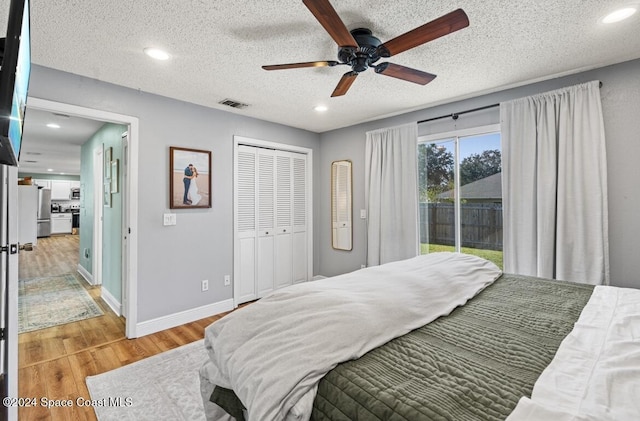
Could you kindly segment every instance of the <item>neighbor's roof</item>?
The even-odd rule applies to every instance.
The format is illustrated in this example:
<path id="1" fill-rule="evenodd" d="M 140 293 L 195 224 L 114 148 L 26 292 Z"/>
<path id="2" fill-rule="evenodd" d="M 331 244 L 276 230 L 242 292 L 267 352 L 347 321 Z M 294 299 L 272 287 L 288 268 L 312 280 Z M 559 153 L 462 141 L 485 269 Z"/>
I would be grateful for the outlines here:
<path id="1" fill-rule="evenodd" d="M 460 187 L 460 197 L 463 199 L 468 199 L 501 200 L 502 197 L 501 179 L 501 173 L 497 173 L 492 175 L 465 185 Z M 449 190 L 438 195 L 438 198 L 444 199 L 453 198 L 454 190 Z"/>

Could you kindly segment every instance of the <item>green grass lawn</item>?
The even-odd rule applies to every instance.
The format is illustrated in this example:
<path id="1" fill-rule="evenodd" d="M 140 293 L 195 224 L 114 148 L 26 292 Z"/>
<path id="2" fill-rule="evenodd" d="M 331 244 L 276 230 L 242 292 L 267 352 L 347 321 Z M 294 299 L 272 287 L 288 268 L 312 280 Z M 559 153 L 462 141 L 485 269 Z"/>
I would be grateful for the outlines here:
<path id="1" fill-rule="evenodd" d="M 498 251 L 470 248 L 462 247 L 460 252 L 475 255 L 481 257 L 494 263 L 501 269 L 503 268 L 503 251 Z M 425 254 L 429 252 L 451 252 L 455 251 L 454 246 L 450 246 L 433 244 L 429 244 L 421 243 L 421 254 Z"/>

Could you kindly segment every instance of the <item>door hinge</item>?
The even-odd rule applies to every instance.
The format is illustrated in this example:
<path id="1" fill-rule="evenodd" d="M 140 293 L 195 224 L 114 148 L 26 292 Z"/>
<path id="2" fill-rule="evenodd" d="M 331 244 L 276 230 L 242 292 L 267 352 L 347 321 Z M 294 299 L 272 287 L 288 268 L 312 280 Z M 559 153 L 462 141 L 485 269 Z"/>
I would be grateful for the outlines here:
<path id="1" fill-rule="evenodd" d="M 0 341 L 6 340 L 5 339 L 5 328 L 0 328 Z"/>

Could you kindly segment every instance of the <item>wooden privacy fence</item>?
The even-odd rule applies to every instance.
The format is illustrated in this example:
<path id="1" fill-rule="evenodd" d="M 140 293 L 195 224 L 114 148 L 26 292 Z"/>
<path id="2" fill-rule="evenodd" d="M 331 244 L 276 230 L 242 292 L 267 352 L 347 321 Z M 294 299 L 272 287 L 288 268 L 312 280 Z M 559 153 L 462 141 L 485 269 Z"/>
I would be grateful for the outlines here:
<path id="1" fill-rule="evenodd" d="M 502 204 L 466 203 L 461 205 L 461 246 L 481 249 L 498 250 L 503 250 L 502 232 L 503 227 Z M 455 228 L 454 205 L 450 203 L 420 203 L 420 242 L 425 243 L 447 245 L 455 245 Z"/>

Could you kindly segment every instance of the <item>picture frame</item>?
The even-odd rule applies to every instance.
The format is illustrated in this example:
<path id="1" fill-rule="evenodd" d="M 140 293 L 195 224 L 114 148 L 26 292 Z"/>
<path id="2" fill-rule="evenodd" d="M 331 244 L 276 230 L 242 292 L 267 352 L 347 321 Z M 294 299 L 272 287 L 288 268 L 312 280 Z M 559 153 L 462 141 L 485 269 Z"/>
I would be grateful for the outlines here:
<path id="1" fill-rule="evenodd" d="M 178 147 L 169 147 L 169 201 L 170 209 L 187 209 L 212 208 L 212 161 L 212 151 Z"/>
<path id="2" fill-rule="evenodd" d="M 112 196 L 110 190 L 110 180 L 105 180 L 104 184 L 103 185 L 103 206 L 107 208 L 111 208 L 111 202 Z"/>
<path id="3" fill-rule="evenodd" d="M 105 147 L 104 152 L 104 161 L 103 159 L 104 167 L 104 179 L 106 180 L 111 178 L 111 169 L 112 151 L 112 147 Z"/>
<path id="4" fill-rule="evenodd" d="M 112 161 L 111 162 L 111 167 L 110 192 L 113 193 L 118 193 L 119 191 L 119 161 L 120 160 L 116 159 Z"/>

